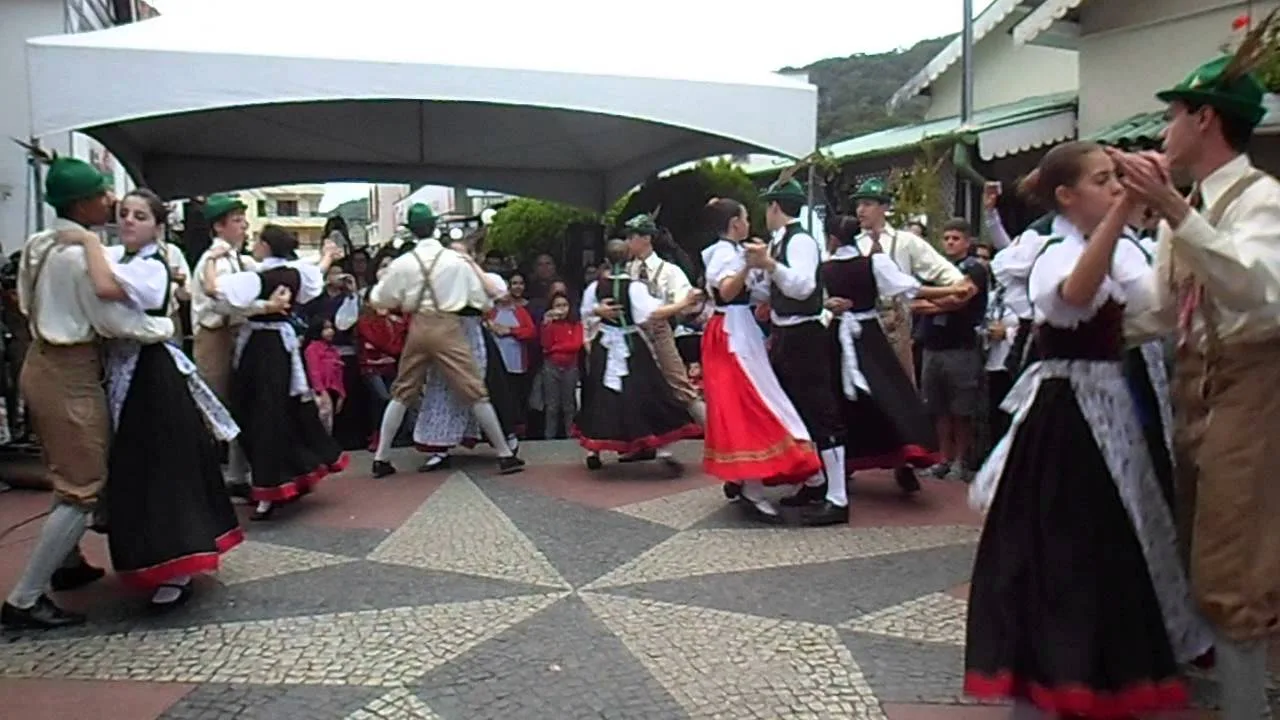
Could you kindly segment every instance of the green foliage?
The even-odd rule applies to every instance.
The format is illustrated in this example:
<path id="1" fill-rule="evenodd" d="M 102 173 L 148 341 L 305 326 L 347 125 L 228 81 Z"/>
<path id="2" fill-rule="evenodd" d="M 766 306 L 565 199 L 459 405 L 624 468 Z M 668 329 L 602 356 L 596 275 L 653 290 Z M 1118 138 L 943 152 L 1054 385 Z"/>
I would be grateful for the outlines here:
<path id="1" fill-rule="evenodd" d="M 518 198 L 508 203 L 496 212 L 486 235 L 487 245 L 490 249 L 515 256 L 520 259 L 527 259 L 542 252 L 554 252 L 564 240 L 567 228 L 574 223 L 591 223 L 597 221 L 594 214 L 571 206 L 529 198 Z"/>
<path id="2" fill-rule="evenodd" d="M 713 239 L 704 226 L 704 207 L 709 200 L 716 197 L 732 198 L 746 204 L 754 228 L 763 229 L 764 214 L 758 191 L 750 177 L 740 168 L 726 160 L 700 162 L 694 167 L 648 182 L 619 201 L 611 211 L 612 217 L 607 224 L 611 231 L 616 231 L 622 223 L 640 213 L 649 213 L 659 208 L 658 222 L 672 233 L 673 239 L 691 255 L 695 255 Z"/>
<path id="3" fill-rule="evenodd" d="M 925 216 L 927 228 L 939 228 L 947 219 L 942 193 L 944 157 L 939 157 L 935 145 L 926 143 L 912 166 L 905 169 L 899 168 L 892 171 L 887 185 L 894 200 L 893 211 L 895 225 L 901 226 L 920 216 Z"/>
<path id="4" fill-rule="evenodd" d="M 809 72 L 811 82 L 819 88 L 818 134 L 821 145 L 896 126 L 921 121 L 928 106 L 928 98 L 917 97 L 898 108 L 891 118 L 884 107 L 892 94 L 928 63 L 953 38 L 949 36 L 921 41 L 909 49 L 877 54 L 858 54 L 843 58 L 830 58 L 818 61 L 801 69 Z"/>

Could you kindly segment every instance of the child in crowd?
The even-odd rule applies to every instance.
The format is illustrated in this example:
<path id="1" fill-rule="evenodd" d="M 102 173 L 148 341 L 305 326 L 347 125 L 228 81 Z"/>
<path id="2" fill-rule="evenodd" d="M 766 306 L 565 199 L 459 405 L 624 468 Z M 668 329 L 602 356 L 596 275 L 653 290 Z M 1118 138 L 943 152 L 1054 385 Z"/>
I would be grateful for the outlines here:
<path id="1" fill-rule="evenodd" d="M 583 325 L 576 316 L 566 293 L 556 293 L 551 297 L 547 311 L 544 315 L 540 335 L 544 361 L 541 370 L 541 391 L 545 420 L 545 438 L 568 437 L 571 424 L 577 412 L 578 406 L 576 391 L 579 379 L 579 356 L 584 346 Z"/>
<path id="2" fill-rule="evenodd" d="M 333 344 L 336 328 L 331 320 L 318 316 L 313 318 L 308 328 L 307 338 L 308 342 L 304 351 L 304 357 L 308 379 L 315 396 L 316 407 L 326 431 L 332 433 L 333 419 L 341 411 L 346 394 L 343 376 L 343 362 L 338 350 Z"/>

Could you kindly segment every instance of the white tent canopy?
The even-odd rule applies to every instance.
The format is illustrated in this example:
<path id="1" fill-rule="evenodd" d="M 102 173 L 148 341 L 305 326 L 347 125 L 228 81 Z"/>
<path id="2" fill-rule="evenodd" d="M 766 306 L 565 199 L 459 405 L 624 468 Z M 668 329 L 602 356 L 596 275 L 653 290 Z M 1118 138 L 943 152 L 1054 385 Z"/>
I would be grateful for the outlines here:
<path id="1" fill-rule="evenodd" d="M 815 148 L 817 88 L 771 72 L 744 72 L 732 52 L 709 51 L 708 38 L 665 41 L 661 26 L 630 28 L 626 36 L 648 36 L 647 50 L 632 50 L 625 38 L 593 29 L 574 34 L 572 24 L 536 3 L 518 3 L 484 15 L 483 27 L 451 27 L 424 15 L 437 3 L 373 0 L 337 5 L 326 14 L 322 4 L 292 0 L 221 0 L 135 24 L 92 33 L 37 38 L 27 41 L 33 137 L 77 129 L 101 140 L 137 178 L 165 196 L 176 197 L 269 184 L 347 180 L 462 185 L 556 200 L 601 209 L 646 177 L 684 161 L 726 153 L 761 151 L 799 158 Z M 589 25 L 599 8 L 583 2 L 579 22 Z"/>

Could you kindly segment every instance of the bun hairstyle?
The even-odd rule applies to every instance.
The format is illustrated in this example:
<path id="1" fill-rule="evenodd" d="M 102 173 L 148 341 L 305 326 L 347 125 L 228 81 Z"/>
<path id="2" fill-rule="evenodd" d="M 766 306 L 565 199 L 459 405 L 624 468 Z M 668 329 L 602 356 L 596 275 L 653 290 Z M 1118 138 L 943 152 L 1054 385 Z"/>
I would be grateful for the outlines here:
<path id="1" fill-rule="evenodd" d="M 1077 184 L 1081 178 L 1084 168 L 1084 158 L 1103 149 L 1100 144 L 1089 141 L 1069 141 L 1057 145 L 1044 155 L 1036 168 L 1021 180 L 1018 185 L 1018 193 L 1023 199 L 1034 203 L 1047 210 L 1059 210 L 1055 191 L 1060 187 L 1071 187 Z"/>
<path id="2" fill-rule="evenodd" d="M 277 225 L 269 224 L 264 226 L 258 239 L 269 247 L 271 256 L 288 260 L 297 260 L 296 250 L 299 243 L 296 237 L 282 227 Z"/>
<path id="3" fill-rule="evenodd" d="M 856 216 L 846 215 L 837 215 L 824 222 L 826 234 L 835 238 L 840 245 L 853 245 L 861 231 L 861 224 Z"/>
<path id="4" fill-rule="evenodd" d="M 743 208 L 742 204 L 735 200 L 727 198 L 712 198 L 706 205 L 707 226 L 710 231 L 717 234 L 722 234 L 727 231 L 731 220 L 740 216 Z"/>

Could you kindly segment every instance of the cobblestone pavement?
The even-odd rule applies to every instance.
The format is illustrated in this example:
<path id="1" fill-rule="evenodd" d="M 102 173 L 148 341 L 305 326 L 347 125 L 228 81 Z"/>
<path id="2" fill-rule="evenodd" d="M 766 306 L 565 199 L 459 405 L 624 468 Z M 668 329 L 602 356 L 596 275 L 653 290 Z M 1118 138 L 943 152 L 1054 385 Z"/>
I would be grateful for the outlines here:
<path id="1" fill-rule="evenodd" d="M 7 634 L 0 649 L 0 718 L 209 719 L 485 720 L 840 718 L 915 720 L 943 715 L 1005 718 L 1007 708 L 975 706 L 959 694 L 968 573 L 979 529 L 961 485 L 927 481 L 921 495 L 903 499 L 883 473 L 859 477 L 851 526 L 819 529 L 753 526 L 726 503 L 717 484 L 697 472 L 698 444 L 678 448 L 690 469 L 682 479 L 668 479 L 653 465 L 614 466 L 589 474 L 568 443 L 532 443 L 522 451 L 531 464 L 522 476 L 492 477 L 493 462 L 480 453 L 459 457 L 451 474 L 402 473 L 379 481 L 367 478 L 368 457 L 268 523 L 246 523 L 250 540 L 227 556 L 218 576 L 198 579 L 198 595 L 178 612 L 156 617 L 112 578 L 59 599 L 91 615 L 89 626 L 64 632 Z M 11 585 L 39 528 L 34 522 L 8 537 L 0 554 L 0 580 Z M 46 495 L 17 491 L 0 496 L 0 528 L 41 512 L 49 503 Z M 105 565 L 103 541 L 94 535 L 87 546 L 92 560 Z M 406 450 L 397 466 L 411 469 L 417 458 Z M 1213 687 L 1200 681 L 1201 700 L 1212 703 Z"/>

